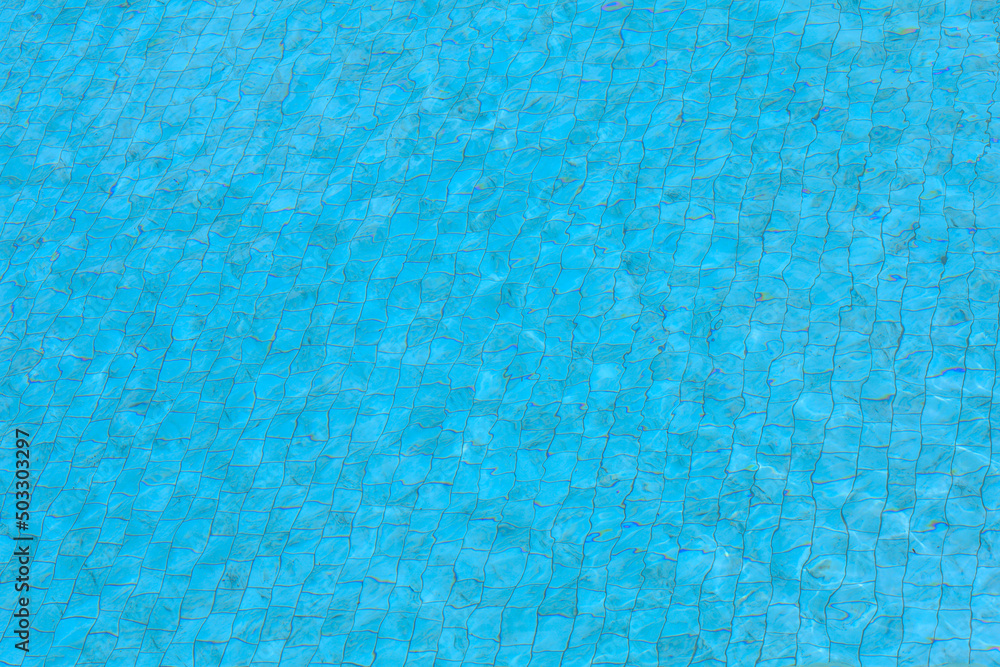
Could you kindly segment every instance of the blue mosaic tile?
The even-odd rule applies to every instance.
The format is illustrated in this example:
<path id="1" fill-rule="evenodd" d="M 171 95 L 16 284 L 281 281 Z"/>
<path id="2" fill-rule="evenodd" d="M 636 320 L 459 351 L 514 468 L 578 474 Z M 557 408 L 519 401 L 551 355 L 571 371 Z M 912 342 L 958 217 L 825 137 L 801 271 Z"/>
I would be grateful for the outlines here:
<path id="1" fill-rule="evenodd" d="M 0 215 L 0 415 L 5 426 L 0 549 L 13 554 L 3 571 L 4 663 L 53 666 L 478 665 L 765 666 L 994 664 L 999 649 L 1000 475 L 993 452 L 1000 285 L 1000 132 L 993 121 L 1000 53 L 1000 7 L 986 0 L 609 1 L 565 4 L 133 0 L 121 4 L 65 0 L 0 8 Z M 17 460 L 29 452 L 30 519 L 19 519 Z M 19 602 L 18 577 L 30 577 L 30 602 Z M 31 548 L 27 576 L 16 553 Z"/>

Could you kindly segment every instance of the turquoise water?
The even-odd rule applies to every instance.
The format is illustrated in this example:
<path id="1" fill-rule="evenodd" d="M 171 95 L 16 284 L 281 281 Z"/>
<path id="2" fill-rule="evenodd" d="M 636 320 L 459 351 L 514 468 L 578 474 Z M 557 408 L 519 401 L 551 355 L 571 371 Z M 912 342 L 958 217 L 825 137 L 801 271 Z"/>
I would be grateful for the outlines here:
<path id="1" fill-rule="evenodd" d="M 1000 645 L 1000 480 L 994 443 L 1000 276 L 1000 129 L 996 124 L 999 6 L 993 2 L 920 1 L 567 3 L 126 1 L 122 3 L 6 2 L 0 12 L 0 210 L 0 345 L 4 480 L 0 551 L 13 554 L 16 536 L 32 536 L 30 653 L 15 649 L 15 618 L 1 639 L 4 664 L 71 666 L 442 665 L 762 665 L 780 667 L 830 660 L 873 667 L 997 662 Z M 15 428 L 31 432 L 31 524 L 16 528 Z M 15 611 L 16 557 L 0 580 L 0 610 Z"/>

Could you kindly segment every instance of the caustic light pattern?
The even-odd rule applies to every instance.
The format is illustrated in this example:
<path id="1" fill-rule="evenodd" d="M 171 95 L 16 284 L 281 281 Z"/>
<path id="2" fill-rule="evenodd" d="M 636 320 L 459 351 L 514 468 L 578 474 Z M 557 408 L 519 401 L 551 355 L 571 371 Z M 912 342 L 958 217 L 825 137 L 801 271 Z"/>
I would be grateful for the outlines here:
<path id="1" fill-rule="evenodd" d="M 1000 638 L 1000 448 L 996 383 L 1000 276 L 1000 128 L 996 123 L 999 5 L 991 0 L 673 0 L 596 2 L 318 1 L 5 0 L 0 11 L 1 421 L 5 424 L 1 551 L 14 552 L 14 428 L 32 432 L 31 653 L 16 653 L 8 624 L 3 659 L 34 666 L 586 665 L 787 667 L 822 662 L 882 667 L 996 662 Z M 3 570 L 0 603 L 13 612 L 15 561 Z"/>

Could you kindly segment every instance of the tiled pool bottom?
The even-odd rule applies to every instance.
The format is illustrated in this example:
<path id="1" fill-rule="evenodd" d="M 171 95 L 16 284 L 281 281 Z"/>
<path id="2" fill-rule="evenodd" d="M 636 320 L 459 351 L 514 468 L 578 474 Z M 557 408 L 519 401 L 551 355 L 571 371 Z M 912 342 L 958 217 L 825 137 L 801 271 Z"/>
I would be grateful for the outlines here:
<path id="1" fill-rule="evenodd" d="M 0 550 L 15 551 L 15 428 L 31 431 L 31 653 L 20 654 L 11 622 L 1 641 L 4 664 L 67 666 L 448 665 L 761 665 L 781 667 L 828 661 L 875 667 L 997 662 L 1000 640 L 1000 479 L 994 450 L 1000 271 L 996 3 L 931 1 L 562 3 L 133 1 L 120 5 L 61 0 L 3 3 L 0 275 L 5 473 Z M 17 562 L 11 559 L 0 586 L 0 609 L 14 611 Z"/>

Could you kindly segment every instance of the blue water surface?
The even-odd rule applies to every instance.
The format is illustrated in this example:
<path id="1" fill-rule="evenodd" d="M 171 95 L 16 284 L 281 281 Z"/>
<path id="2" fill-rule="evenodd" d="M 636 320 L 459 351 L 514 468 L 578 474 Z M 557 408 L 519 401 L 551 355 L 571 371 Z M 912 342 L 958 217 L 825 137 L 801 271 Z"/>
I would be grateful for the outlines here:
<path id="1" fill-rule="evenodd" d="M 13 553 L 15 535 L 33 535 L 30 653 L 16 651 L 13 620 L 0 640 L 3 664 L 82 666 L 750 666 L 783 667 L 829 660 L 868 667 L 903 667 L 1000 660 L 1000 401 L 996 397 L 1000 275 L 1000 127 L 996 124 L 1000 6 L 993 0 L 698 0 L 516 3 L 493 0 L 313 1 L 6 0 L 0 10 L 0 328 L 3 493 L 0 553 Z M 25 532 L 15 524 L 15 428 L 31 432 L 31 523 Z M 0 579 L 0 610 L 13 613 L 18 562 L 11 558 Z"/>

